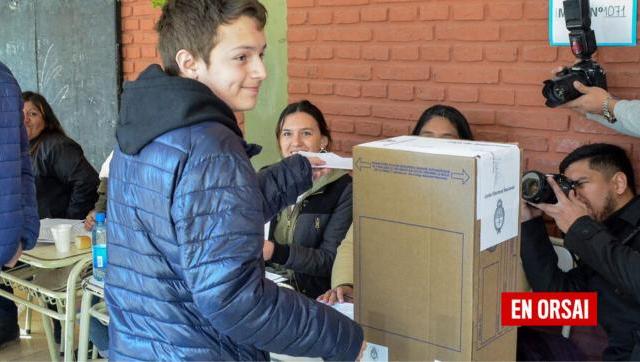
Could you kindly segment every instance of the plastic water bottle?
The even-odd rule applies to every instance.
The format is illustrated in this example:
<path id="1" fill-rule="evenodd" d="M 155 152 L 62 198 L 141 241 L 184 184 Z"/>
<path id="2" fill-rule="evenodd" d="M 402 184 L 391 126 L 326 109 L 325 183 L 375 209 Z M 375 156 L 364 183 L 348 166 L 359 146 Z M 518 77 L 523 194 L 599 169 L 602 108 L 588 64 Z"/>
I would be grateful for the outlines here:
<path id="1" fill-rule="evenodd" d="M 92 245 L 93 261 L 93 272 L 94 278 L 98 281 L 103 282 L 107 266 L 108 257 L 107 256 L 107 231 L 105 223 L 105 213 L 96 213 L 95 219 L 96 221 L 93 231 Z"/>

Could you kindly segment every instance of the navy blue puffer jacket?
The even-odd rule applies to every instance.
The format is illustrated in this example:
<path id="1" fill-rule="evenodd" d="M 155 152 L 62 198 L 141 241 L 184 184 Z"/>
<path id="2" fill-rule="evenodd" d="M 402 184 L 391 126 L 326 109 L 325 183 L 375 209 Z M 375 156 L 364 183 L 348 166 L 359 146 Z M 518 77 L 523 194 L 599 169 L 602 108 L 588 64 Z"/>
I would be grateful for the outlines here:
<path id="1" fill-rule="evenodd" d="M 353 322 L 327 307 L 287 289 L 280 288 L 264 278 L 264 263 L 262 256 L 264 222 L 310 186 L 310 167 L 306 159 L 298 156 L 287 160 L 256 175 L 248 159 L 257 149 L 244 142 L 231 110 L 200 82 L 167 75 L 155 64 L 143 72 L 137 81 L 124 85 L 121 118 L 117 131 L 118 144 L 110 168 L 108 195 L 108 243 L 109 263 L 106 280 L 106 296 L 110 314 L 110 360 L 262 360 L 268 358 L 267 351 L 296 355 L 316 356 L 339 360 L 353 360 L 357 355 L 363 339 L 362 330 Z"/>
<path id="2" fill-rule="evenodd" d="M 20 89 L 12 74 L 4 64 L 0 63 L 0 266 L 4 264 L 14 256 L 21 241 L 24 250 L 32 249 L 35 245 L 39 229 L 39 220 L 37 210 L 34 179 L 28 150 L 29 144 L 22 120 L 22 102 Z"/>

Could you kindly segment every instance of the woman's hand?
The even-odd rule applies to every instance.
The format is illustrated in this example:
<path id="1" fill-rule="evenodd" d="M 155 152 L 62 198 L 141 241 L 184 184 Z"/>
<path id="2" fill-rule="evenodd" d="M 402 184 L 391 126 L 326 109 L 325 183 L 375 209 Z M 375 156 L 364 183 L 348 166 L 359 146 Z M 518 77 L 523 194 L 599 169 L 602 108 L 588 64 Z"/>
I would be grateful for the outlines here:
<path id="1" fill-rule="evenodd" d="M 337 303 L 352 302 L 354 298 L 353 287 L 349 285 L 342 285 L 330 290 L 329 290 L 322 295 L 317 298 L 317 301 L 330 305 L 333 305 Z"/>
<path id="2" fill-rule="evenodd" d="M 89 231 L 92 230 L 95 224 L 95 216 L 96 212 L 97 211 L 93 210 L 89 212 L 85 218 L 84 222 L 84 226 L 85 230 Z"/>

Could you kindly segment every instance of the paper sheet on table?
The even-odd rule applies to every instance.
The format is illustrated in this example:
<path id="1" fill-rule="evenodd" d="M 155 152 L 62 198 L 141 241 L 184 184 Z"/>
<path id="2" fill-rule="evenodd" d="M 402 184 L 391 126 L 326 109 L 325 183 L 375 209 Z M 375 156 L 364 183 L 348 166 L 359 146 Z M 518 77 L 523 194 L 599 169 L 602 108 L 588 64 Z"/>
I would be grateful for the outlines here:
<path id="1" fill-rule="evenodd" d="M 345 302 L 346 303 L 337 303 L 332 306 L 334 309 L 348 317 L 353 320 L 354 320 L 354 304 Z"/>
<path id="2" fill-rule="evenodd" d="M 72 224 L 72 237 L 79 235 L 85 235 L 90 236 L 90 232 L 84 230 L 83 226 L 83 220 L 69 219 L 52 219 L 46 218 L 40 220 L 40 229 L 39 233 L 38 242 L 52 243 L 54 242 L 52 233 L 51 228 L 58 225 L 67 224 Z"/>
<path id="3" fill-rule="evenodd" d="M 352 158 L 348 158 L 342 157 L 334 153 L 321 153 L 303 152 L 299 152 L 302 156 L 309 157 L 316 157 L 323 160 L 327 163 L 319 168 L 343 169 L 352 170 L 353 168 L 353 162 Z"/>
<path id="4" fill-rule="evenodd" d="M 287 281 L 288 280 L 284 277 L 280 275 L 266 271 L 265 272 L 265 277 L 275 283 L 282 283 Z"/>

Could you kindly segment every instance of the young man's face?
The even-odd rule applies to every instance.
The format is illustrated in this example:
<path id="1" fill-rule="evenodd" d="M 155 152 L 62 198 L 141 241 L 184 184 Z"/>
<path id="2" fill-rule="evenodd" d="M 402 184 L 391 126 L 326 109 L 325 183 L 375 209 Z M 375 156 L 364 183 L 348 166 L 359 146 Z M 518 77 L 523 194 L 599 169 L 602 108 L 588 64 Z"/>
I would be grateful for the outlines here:
<path id="1" fill-rule="evenodd" d="M 261 82 L 266 78 L 266 71 L 263 61 L 263 56 L 266 46 L 266 41 L 263 30 L 258 29 L 255 19 L 243 16 L 232 23 L 220 26 L 217 31 L 217 44 L 212 50 L 209 56 L 209 64 L 208 68 L 202 59 L 198 60 L 197 79 L 206 85 L 234 111 L 246 111 L 255 107 Z"/>
<path id="2" fill-rule="evenodd" d="M 569 178 L 579 184 L 575 188 L 577 196 L 580 200 L 587 204 L 591 214 L 597 221 L 603 221 L 615 211 L 619 208 L 617 201 L 614 185 L 611 178 L 599 171 L 590 168 L 588 159 L 584 159 L 573 163 L 569 165 L 564 174 Z"/>

